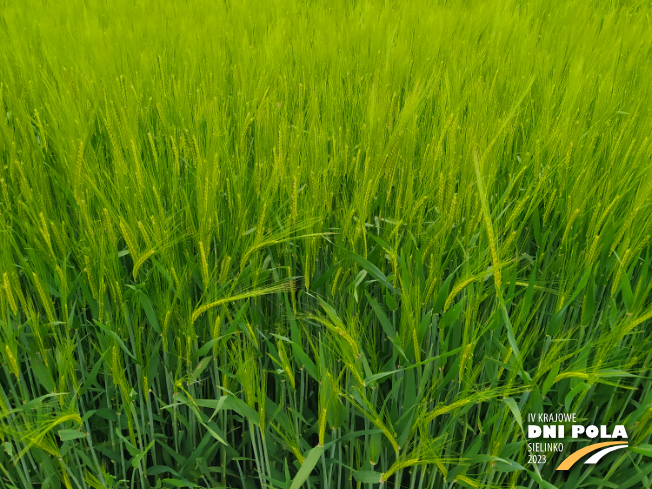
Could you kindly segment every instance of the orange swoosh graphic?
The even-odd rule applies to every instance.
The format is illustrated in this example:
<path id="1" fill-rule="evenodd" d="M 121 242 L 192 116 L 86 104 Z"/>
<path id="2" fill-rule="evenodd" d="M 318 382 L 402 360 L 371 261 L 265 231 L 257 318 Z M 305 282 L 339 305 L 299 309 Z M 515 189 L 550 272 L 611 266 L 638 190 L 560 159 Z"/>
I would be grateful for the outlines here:
<path id="1" fill-rule="evenodd" d="M 602 443 L 593 444 L 576 451 L 569 456 L 558 466 L 556 470 L 568 470 L 581 458 L 587 454 L 604 447 L 615 445 L 626 445 L 628 442 L 604 442 Z"/>

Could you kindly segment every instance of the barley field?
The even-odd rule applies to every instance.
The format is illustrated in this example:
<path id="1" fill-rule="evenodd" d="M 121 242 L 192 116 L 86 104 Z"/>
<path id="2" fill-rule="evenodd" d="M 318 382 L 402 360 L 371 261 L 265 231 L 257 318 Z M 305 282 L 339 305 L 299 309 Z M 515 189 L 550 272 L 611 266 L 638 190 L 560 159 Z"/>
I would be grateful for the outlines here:
<path id="1" fill-rule="evenodd" d="M 640 488 L 652 485 L 652 242 L 652 3 L 638 0 L 549 1 L 196 0 L 192 1 L 0 0 L 0 489 L 258 488 L 263 489 Z M 530 414 L 574 412 L 580 425 L 625 426 L 628 446 L 594 465 L 578 463 L 569 471 L 554 470 L 571 452 L 599 439 L 567 440 L 562 451 L 543 450 L 533 462 L 530 443 L 561 441 L 528 438 Z"/>

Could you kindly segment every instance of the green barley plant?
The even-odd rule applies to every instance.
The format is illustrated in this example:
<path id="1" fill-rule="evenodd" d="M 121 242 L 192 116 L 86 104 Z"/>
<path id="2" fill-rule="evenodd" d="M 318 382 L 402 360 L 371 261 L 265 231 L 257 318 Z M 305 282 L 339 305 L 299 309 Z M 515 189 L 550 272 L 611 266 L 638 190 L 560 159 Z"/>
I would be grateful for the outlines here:
<path id="1" fill-rule="evenodd" d="M 652 4 L 642 0 L 553 1 L 549 0 L 460 1 L 278 0 L 141 2 L 85 0 L 0 0 L 0 489 L 238 488 L 242 489 L 635 488 L 652 486 L 652 269 L 652 24 Z M 531 463 L 526 428 L 528 413 L 574 413 L 583 424 L 625 425 L 629 446 L 596 464 L 555 471 L 574 445 L 544 453 L 547 463 Z"/>

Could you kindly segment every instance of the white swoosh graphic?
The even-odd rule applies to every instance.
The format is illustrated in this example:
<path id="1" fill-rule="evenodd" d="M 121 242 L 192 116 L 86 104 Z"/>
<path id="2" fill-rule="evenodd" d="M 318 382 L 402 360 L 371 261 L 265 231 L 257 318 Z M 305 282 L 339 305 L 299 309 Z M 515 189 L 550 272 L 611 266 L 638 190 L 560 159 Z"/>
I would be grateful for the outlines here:
<path id="1" fill-rule="evenodd" d="M 617 446 L 613 446 L 605 448 L 599 451 L 586 460 L 584 464 L 595 464 L 601 460 L 604 456 L 613 451 L 624 448 L 627 448 L 628 445 L 619 445 Z"/>

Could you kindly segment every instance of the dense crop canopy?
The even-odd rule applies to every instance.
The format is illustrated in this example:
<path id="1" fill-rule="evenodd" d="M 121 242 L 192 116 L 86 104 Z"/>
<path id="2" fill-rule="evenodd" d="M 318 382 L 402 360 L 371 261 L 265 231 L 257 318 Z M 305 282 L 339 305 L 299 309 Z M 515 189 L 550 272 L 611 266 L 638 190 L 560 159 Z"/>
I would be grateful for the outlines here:
<path id="1" fill-rule="evenodd" d="M 132 488 L 161 487 L 328 489 L 392 486 L 397 488 L 650 487 L 652 396 L 650 377 L 652 318 L 652 140 L 652 8 L 644 1 L 295 1 L 291 0 L 199 1 L 0 0 L 0 469 L 0 488 Z M 548 452 L 546 464 L 532 465 L 526 436 L 529 413 L 574 413 L 584 425 L 625 426 L 630 446 L 595 464 L 554 471 L 568 453 Z"/>

